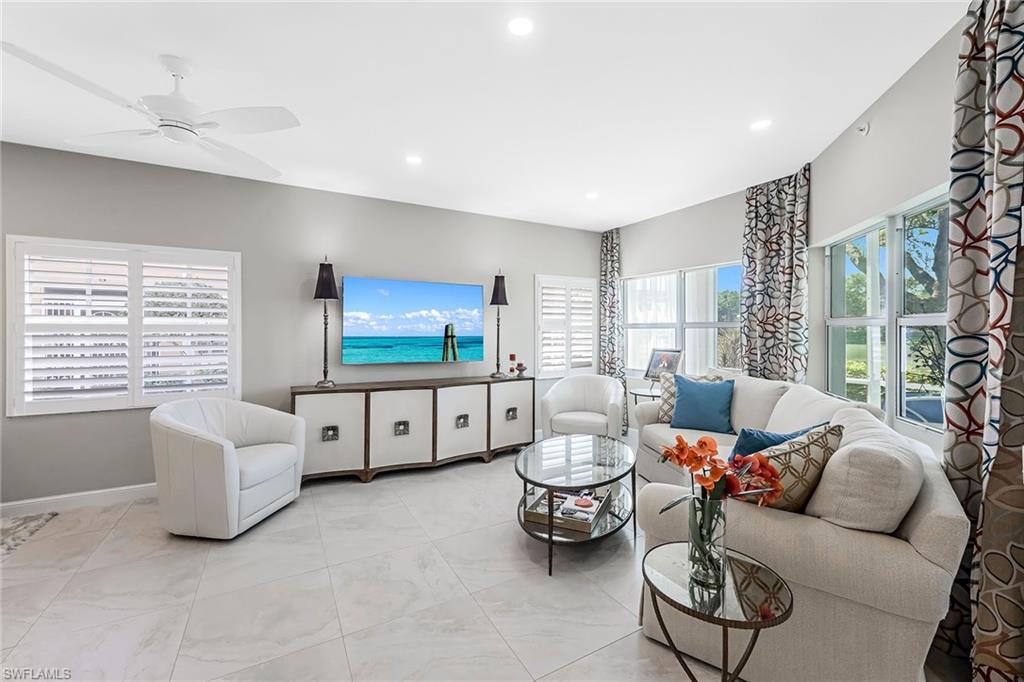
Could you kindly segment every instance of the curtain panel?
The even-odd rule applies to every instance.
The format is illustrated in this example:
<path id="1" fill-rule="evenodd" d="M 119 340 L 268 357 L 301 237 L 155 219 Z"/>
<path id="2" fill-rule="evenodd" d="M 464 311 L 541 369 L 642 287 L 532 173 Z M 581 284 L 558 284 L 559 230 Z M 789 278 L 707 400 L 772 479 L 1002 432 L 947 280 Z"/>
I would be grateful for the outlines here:
<path id="1" fill-rule="evenodd" d="M 806 313 L 808 210 L 810 167 L 808 163 L 798 173 L 748 188 L 746 192 L 746 219 L 742 257 L 743 276 L 741 306 L 741 356 L 744 372 L 754 377 L 803 383 L 806 376 L 808 340 L 808 329 Z"/>
<path id="2" fill-rule="evenodd" d="M 1022 184 L 1024 180 L 1024 52 L 1024 8 L 1020 2 L 973 1 L 969 9 L 962 38 L 956 82 L 950 190 L 949 273 L 945 403 L 946 429 L 944 456 L 948 476 L 972 523 L 972 533 L 951 597 L 951 610 L 937 632 L 936 646 L 953 654 L 971 654 L 974 681 L 1024 680 L 1024 375 L 1024 266 L 1020 267 Z"/>
<path id="3" fill-rule="evenodd" d="M 626 388 L 626 382 L 623 352 L 623 316 L 620 286 L 621 276 L 620 241 L 620 229 L 616 228 L 602 233 L 600 255 L 599 304 L 599 340 L 598 373 L 618 379 Z M 627 404 L 624 399 L 622 413 L 623 417 L 622 432 L 625 435 L 628 425 Z"/>

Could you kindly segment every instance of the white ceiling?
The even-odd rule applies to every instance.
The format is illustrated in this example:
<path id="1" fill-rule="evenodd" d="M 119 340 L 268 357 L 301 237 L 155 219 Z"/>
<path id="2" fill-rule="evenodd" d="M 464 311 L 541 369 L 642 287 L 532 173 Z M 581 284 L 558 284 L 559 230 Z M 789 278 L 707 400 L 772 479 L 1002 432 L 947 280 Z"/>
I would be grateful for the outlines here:
<path id="1" fill-rule="evenodd" d="M 297 115 L 302 127 L 264 135 L 232 137 L 231 142 L 282 170 L 280 183 L 595 230 L 619 226 L 726 194 L 792 171 L 819 153 L 964 15 L 964 1 L 907 3 L 452 3 L 270 4 L 248 3 L 2 3 L 2 38 L 129 98 L 169 91 L 171 81 L 155 58 L 160 53 L 178 54 L 193 63 L 196 72 L 185 82 L 186 94 L 207 110 L 248 105 L 285 105 Z M 72 151 L 68 137 L 146 125 L 144 120 L 4 54 L 2 68 L 2 140 Z M 138 144 L 87 151 L 105 156 L 235 175 L 193 148 L 154 139 Z M 529 37 L 515 38 L 505 28 L 511 17 L 530 16 L 537 27 Z M 775 122 L 768 131 L 752 133 L 749 123 L 767 117 Z M 407 154 L 421 155 L 422 166 L 406 165 Z"/>

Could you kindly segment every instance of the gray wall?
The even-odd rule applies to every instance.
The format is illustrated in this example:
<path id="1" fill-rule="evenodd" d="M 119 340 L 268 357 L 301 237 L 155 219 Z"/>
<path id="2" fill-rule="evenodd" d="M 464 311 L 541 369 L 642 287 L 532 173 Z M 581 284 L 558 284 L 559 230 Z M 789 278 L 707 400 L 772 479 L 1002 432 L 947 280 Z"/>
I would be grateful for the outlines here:
<path id="1" fill-rule="evenodd" d="M 348 274 L 484 284 L 488 298 L 493 274 L 501 267 L 507 276 L 510 307 L 503 311 L 502 351 L 518 353 L 529 367 L 534 368 L 534 275 L 598 276 L 600 234 L 478 215 L 3 143 L 0 148 L 2 207 L 0 218 L 5 233 L 238 251 L 242 253 L 242 303 L 243 399 L 282 409 L 289 407 L 289 386 L 318 380 L 322 361 L 322 308 L 311 299 L 318 260 L 328 253 L 338 275 Z M 2 500 L 9 501 L 154 481 L 146 409 L 82 414 L 4 418 L 2 426 Z M 346 381 L 489 374 L 494 368 L 494 310 L 486 310 L 486 362 L 445 365 L 359 367 L 339 366 L 340 322 L 337 306 L 333 309 L 330 345 L 332 379 Z"/>
<path id="2" fill-rule="evenodd" d="M 871 223 L 887 213 L 919 203 L 921 197 L 949 181 L 948 163 L 951 147 L 953 92 L 960 33 L 960 26 L 954 27 L 812 162 L 809 228 L 812 247 L 809 256 L 809 286 L 810 348 L 808 383 L 823 388 L 825 381 L 824 276 L 824 244 Z M 628 276 L 740 260 L 744 214 L 744 192 L 739 192 L 630 225 L 622 230 L 621 245 L 624 276 Z M 862 121 L 870 121 L 870 133 L 865 138 L 854 130 Z"/>

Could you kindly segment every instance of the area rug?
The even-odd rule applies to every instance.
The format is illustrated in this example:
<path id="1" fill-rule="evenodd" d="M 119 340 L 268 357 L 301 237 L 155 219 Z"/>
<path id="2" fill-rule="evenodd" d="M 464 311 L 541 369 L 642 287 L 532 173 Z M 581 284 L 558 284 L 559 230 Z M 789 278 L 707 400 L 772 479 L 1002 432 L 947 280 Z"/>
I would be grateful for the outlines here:
<path id="1" fill-rule="evenodd" d="M 58 515 L 54 511 L 40 514 L 9 518 L 3 518 L 0 527 L 0 557 L 5 556 L 21 545 L 53 518 Z"/>

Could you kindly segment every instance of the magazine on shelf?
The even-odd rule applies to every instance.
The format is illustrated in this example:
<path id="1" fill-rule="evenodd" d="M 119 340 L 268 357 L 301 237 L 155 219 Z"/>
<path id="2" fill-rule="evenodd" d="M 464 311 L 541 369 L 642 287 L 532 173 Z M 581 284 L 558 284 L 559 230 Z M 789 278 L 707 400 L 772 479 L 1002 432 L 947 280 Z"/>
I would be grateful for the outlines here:
<path id="1" fill-rule="evenodd" d="M 553 523 L 556 529 L 562 529 L 589 534 L 607 511 L 611 500 L 610 489 L 604 488 L 570 493 L 554 491 L 554 512 Z M 524 521 L 547 528 L 548 520 L 547 495 L 545 491 L 538 489 L 538 495 L 524 511 Z"/>

